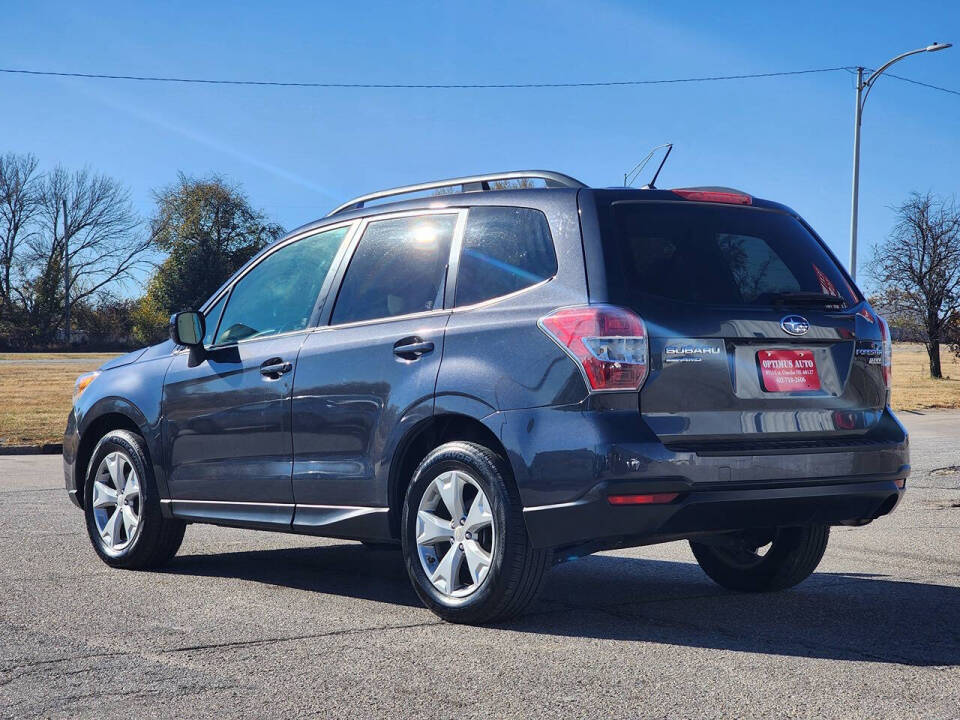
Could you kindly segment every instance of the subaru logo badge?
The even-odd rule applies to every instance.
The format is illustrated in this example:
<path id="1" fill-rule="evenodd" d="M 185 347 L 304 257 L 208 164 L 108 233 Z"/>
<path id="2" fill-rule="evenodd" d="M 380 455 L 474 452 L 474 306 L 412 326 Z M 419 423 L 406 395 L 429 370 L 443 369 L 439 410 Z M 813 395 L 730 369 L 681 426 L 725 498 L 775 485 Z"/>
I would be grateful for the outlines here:
<path id="1" fill-rule="evenodd" d="M 797 315 L 790 315 L 783 318 L 780 322 L 781 328 L 787 333 L 791 335 L 798 336 L 806 334 L 810 327 L 809 323 L 804 317 Z"/>

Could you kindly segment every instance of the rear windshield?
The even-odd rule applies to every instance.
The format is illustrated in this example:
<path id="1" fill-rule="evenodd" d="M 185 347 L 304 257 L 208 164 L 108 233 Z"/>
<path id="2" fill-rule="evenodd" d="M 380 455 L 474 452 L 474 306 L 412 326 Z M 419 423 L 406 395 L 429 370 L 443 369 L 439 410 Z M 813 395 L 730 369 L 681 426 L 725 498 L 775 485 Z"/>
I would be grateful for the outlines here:
<path id="1" fill-rule="evenodd" d="M 753 208 L 683 202 L 614 202 L 598 208 L 603 235 L 604 256 L 610 301 L 634 307 L 646 296 L 705 305 L 771 305 L 786 293 L 820 293 L 837 296 L 849 306 L 857 302 L 856 296 L 830 256 L 798 220 L 782 212 Z"/>

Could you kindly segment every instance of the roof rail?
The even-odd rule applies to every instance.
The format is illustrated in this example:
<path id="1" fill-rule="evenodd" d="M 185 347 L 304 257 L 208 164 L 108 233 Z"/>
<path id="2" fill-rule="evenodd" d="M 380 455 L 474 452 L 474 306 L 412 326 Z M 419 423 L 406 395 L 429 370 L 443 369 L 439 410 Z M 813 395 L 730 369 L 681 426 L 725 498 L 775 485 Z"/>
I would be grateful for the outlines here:
<path id="1" fill-rule="evenodd" d="M 522 179 L 543 179 L 547 187 L 562 188 L 587 188 L 585 184 L 567 175 L 558 172 L 539 170 L 526 170 L 485 174 L 455 178 L 399 187 L 359 196 L 337 207 L 326 216 L 329 217 L 344 211 L 363 208 L 370 201 L 398 195 L 409 194 L 434 189 L 460 186 L 462 192 L 483 191 L 490 190 L 490 183 L 500 181 Z"/>

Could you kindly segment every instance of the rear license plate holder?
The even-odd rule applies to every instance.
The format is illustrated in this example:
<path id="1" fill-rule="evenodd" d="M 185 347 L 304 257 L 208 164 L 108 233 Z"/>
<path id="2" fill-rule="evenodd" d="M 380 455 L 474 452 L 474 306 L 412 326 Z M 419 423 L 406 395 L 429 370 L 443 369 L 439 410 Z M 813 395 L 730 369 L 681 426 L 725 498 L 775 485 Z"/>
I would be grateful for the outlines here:
<path id="1" fill-rule="evenodd" d="M 757 352 L 757 360 L 762 389 L 767 392 L 784 393 L 820 391 L 821 385 L 814 352 L 809 349 L 762 349 Z"/>

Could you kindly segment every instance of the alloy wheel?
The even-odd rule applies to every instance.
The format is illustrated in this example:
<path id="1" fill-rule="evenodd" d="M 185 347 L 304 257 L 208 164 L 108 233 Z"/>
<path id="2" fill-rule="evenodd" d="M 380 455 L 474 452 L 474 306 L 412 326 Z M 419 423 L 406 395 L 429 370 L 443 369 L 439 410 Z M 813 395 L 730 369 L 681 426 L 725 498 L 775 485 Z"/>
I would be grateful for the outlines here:
<path id="1" fill-rule="evenodd" d="M 94 520 L 105 550 L 112 554 L 118 554 L 127 548 L 136 540 L 141 524 L 142 504 L 140 480 L 136 470 L 129 458 L 123 452 L 115 451 L 105 456 L 98 467 L 93 484 L 92 503 Z"/>
<path id="2" fill-rule="evenodd" d="M 416 544 L 422 568 L 436 590 L 446 596 L 459 598 L 468 596 L 477 591 L 488 577 L 497 539 L 494 519 L 488 498 L 476 479 L 463 470 L 451 470 L 438 475 L 426 489 L 420 501 L 416 521 Z"/>

